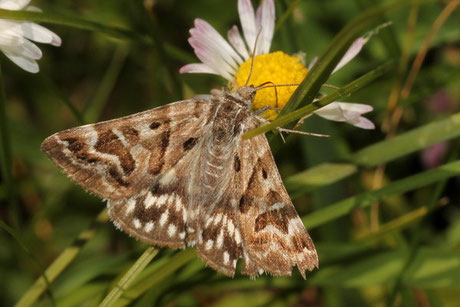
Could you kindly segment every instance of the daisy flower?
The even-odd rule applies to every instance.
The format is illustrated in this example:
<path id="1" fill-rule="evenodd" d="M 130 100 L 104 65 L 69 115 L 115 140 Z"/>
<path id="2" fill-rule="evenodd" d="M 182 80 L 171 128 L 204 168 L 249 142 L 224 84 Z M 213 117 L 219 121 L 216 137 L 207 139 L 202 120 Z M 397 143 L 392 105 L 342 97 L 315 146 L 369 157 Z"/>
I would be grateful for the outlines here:
<path id="1" fill-rule="evenodd" d="M 298 84 L 302 82 L 309 70 L 302 62 L 301 57 L 288 55 L 281 51 L 269 52 L 274 32 L 275 22 L 275 9 L 273 0 L 264 0 L 255 13 L 251 0 L 238 0 L 238 9 L 243 35 L 241 35 L 237 26 L 233 26 L 228 32 L 227 41 L 208 23 L 201 19 L 195 19 L 194 26 L 190 31 L 191 36 L 189 42 L 201 63 L 188 64 L 181 68 L 179 73 L 206 73 L 219 75 L 226 79 L 230 82 L 230 87 L 236 89 L 246 84 L 251 68 L 252 57 L 254 57 L 250 83 L 255 85 L 269 82 L 275 84 Z M 335 102 L 313 112 L 318 115 L 329 120 L 345 122 L 364 129 L 375 129 L 373 122 L 360 115 L 373 111 L 372 106 L 363 104 Z M 259 109 L 265 106 L 276 108 L 282 108 L 287 102 L 295 90 L 297 86 L 277 88 L 277 99 L 272 88 L 261 89 L 257 91 L 253 104 L 253 109 Z M 341 68 L 357 55 L 369 38 L 360 37 L 355 41 L 335 68 L 334 72 Z M 263 116 L 272 120 L 278 115 L 276 110 L 268 110 Z M 254 56 L 251 55 L 255 48 Z"/>
<path id="2" fill-rule="evenodd" d="M 35 23 L 24 21 L 16 21 L 0 19 L 0 50 L 12 61 L 20 67 L 28 72 L 35 73 L 39 72 L 39 67 L 36 61 L 42 57 L 42 52 L 32 41 L 41 43 L 45 43 L 57 46 L 61 45 L 61 38 L 53 32 Z M 38 10 L 37 8 L 28 6 L 30 0 L 0 0 L 0 9 L 11 10 Z"/>

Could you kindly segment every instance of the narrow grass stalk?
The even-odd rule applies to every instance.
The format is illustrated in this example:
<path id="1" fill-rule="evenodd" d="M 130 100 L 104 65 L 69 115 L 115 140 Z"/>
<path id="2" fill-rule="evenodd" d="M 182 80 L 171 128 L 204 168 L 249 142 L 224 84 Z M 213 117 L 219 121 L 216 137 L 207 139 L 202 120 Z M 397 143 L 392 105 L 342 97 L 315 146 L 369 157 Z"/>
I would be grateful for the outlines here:
<path id="1" fill-rule="evenodd" d="M 130 268 L 121 278 L 113 289 L 109 293 L 104 299 L 99 306 L 104 307 L 112 306 L 130 285 L 157 254 L 159 250 L 152 247 L 148 247 L 144 252 L 138 259 Z"/>
<path id="2" fill-rule="evenodd" d="M 96 219 L 90 227 L 79 234 L 72 244 L 61 253 L 45 271 L 45 275 L 49 282 L 52 283 L 76 257 L 89 240 L 93 238 L 96 232 L 101 226 L 107 222 L 109 218 L 107 213 L 107 209 L 104 209 L 97 217 Z M 41 276 L 26 292 L 16 304 L 17 307 L 24 306 L 29 306 L 35 303 L 40 296 L 47 288 L 48 282 Z"/>
<path id="3" fill-rule="evenodd" d="M 44 86 L 48 87 L 50 92 L 57 96 L 58 100 L 65 105 L 65 106 L 68 110 L 73 116 L 80 125 L 86 124 L 83 117 L 79 110 L 73 105 L 67 96 L 63 94 L 61 90 L 56 84 L 56 83 L 45 75 L 40 73 L 39 77 Z"/>
<path id="4" fill-rule="evenodd" d="M 369 232 L 362 233 L 356 236 L 355 240 L 360 241 L 373 241 L 391 232 L 395 231 L 400 230 L 412 224 L 416 221 L 424 217 L 428 212 L 427 206 L 424 206 L 417 209 L 413 210 L 406 214 L 392 220 L 391 221 L 381 225 L 380 226 L 377 232 L 367 231 Z"/>
<path id="5" fill-rule="evenodd" d="M 327 50 L 323 53 L 298 87 L 284 108 L 280 111 L 280 116 L 291 113 L 294 110 L 301 104 L 310 104 L 316 97 L 321 87 L 326 81 L 333 70 L 356 38 L 369 28 L 383 13 L 409 4 L 411 1 L 408 0 L 404 1 L 393 1 L 389 3 L 366 10 L 351 21 L 337 34 L 331 42 Z"/>
<path id="6" fill-rule="evenodd" d="M 453 162 L 443 165 L 435 169 L 429 170 L 394 182 L 378 190 L 363 193 L 346 199 L 333 204 L 323 209 L 315 211 L 302 219 L 308 229 L 312 229 L 343 216 L 358 208 L 364 208 L 381 199 L 397 194 L 405 193 L 413 190 L 460 174 L 460 160 L 458 160 Z"/>
<path id="7" fill-rule="evenodd" d="M 25 252 L 33 261 L 37 266 L 44 281 L 47 287 L 48 289 L 50 285 L 50 283 L 44 272 L 44 269 L 39 260 L 30 250 L 13 228 L 12 228 L 2 221 L 0 219 L 0 228 L 2 228 L 11 235 L 14 239 L 21 247 Z M 51 301 L 54 303 L 51 305 L 55 305 L 54 300 L 54 299 L 51 294 Z"/>
<path id="8" fill-rule="evenodd" d="M 116 38 L 128 40 L 136 40 L 148 44 L 152 44 L 148 37 L 141 35 L 136 32 L 116 27 L 106 25 L 72 16 L 32 11 L 16 11 L 0 9 L 0 18 L 15 20 L 26 20 L 32 22 L 40 22 L 66 26 L 79 29 L 102 33 Z"/>
<path id="9" fill-rule="evenodd" d="M 414 232 L 414 236 L 411 241 L 410 247 L 409 254 L 405 260 L 404 265 L 397 276 L 389 298 L 389 304 L 394 305 L 397 299 L 397 294 L 401 289 L 403 285 L 405 276 L 409 270 L 410 267 L 420 248 L 420 243 L 423 238 L 423 236 L 427 234 L 427 230 L 425 226 L 429 223 L 428 219 L 430 214 L 434 210 L 445 187 L 449 178 L 450 177 L 442 178 L 436 183 L 429 203 L 427 207 L 428 212 L 426 216 L 417 224 Z M 458 158 L 458 154 L 460 150 L 460 145 L 456 144 L 455 148 L 449 156 L 448 161 L 453 161 Z M 458 163 L 460 160 L 449 163 L 451 164 Z"/>
<path id="10" fill-rule="evenodd" d="M 460 0 L 454 0 L 449 2 L 441 13 L 435 21 L 431 30 L 426 37 L 423 43 L 422 47 L 414 61 L 405 84 L 401 92 L 401 96 L 404 98 L 407 98 L 410 92 L 415 81 L 415 79 L 419 71 L 428 51 L 430 45 L 434 37 L 444 23 L 447 19 L 455 10 L 460 4 Z"/>
<path id="11" fill-rule="evenodd" d="M 137 281 L 126 291 L 124 293 L 114 306 L 126 306 L 134 300 L 165 279 L 181 267 L 195 258 L 196 254 L 193 249 L 188 248 L 178 253 L 172 257 L 162 266 L 148 275 Z"/>
<path id="12" fill-rule="evenodd" d="M 350 94 L 367 85 L 390 70 L 393 66 L 392 62 L 388 62 L 367 73 L 359 78 L 353 81 L 336 91 L 317 100 L 312 103 L 283 116 L 280 116 L 272 122 L 268 124 L 246 132 L 243 136 L 244 139 L 248 139 L 255 136 L 269 131 L 279 127 L 284 126 L 292 122 L 300 119 L 320 108 L 325 106 L 343 97 L 349 96 Z"/>
<path id="13" fill-rule="evenodd" d="M 86 123 L 92 123 L 98 120 L 103 109 L 106 104 L 110 94 L 114 87 L 127 57 L 129 53 L 129 47 L 124 45 L 118 45 L 114 53 L 111 61 L 101 81 L 93 98 L 84 113 L 84 118 Z"/>

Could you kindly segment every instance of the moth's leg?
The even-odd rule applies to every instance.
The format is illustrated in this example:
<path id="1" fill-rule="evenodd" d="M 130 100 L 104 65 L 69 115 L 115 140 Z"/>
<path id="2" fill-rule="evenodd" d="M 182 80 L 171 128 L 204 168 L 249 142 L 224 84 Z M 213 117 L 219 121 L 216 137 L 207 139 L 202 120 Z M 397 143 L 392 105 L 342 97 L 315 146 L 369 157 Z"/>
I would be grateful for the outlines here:
<path id="1" fill-rule="evenodd" d="M 315 133 L 302 131 L 290 129 L 283 128 L 281 127 L 277 127 L 277 129 L 280 133 L 281 135 L 281 132 L 292 133 L 297 134 L 310 136 L 323 137 L 330 137 L 330 135 L 322 134 Z"/>
<path id="2" fill-rule="evenodd" d="M 285 143 L 285 139 L 283 135 L 283 132 L 287 133 L 291 133 L 303 135 L 321 137 L 330 137 L 330 135 L 322 134 L 315 133 L 302 131 L 291 129 L 284 128 L 280 127 L 277 127 L 276 129 L 280 134 L 281 137 L 284 143 Z M 260 116 L 256 115 L 257 121 L 258 119 L 261 124 L 266 124 L 270 123 L 270 121 Z M 307 115 L 310 116 L 311 114 Z M 296 128 L 297 126 L 293 127 Z"/>
<path id="3" fill-rule="evenodd" d="M 258 117 L 266 111 L 269 110 L 281 111 L 281 108 L 276 108 L 266 105 L 268 106 L 265 106 L 259 109 L 254 112 L 257 117 L 258 115 Z"/>

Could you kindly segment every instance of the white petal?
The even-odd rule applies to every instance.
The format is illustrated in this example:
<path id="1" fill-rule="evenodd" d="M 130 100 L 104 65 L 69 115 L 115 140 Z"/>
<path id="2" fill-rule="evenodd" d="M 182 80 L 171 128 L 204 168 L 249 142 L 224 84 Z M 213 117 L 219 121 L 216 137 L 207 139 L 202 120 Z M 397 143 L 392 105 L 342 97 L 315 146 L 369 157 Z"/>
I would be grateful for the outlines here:
<path id="1" fill-rule="evenodd" d="M 340 121 L 347 121 L 355 119 L 359 117 L 363 114 L 367 113 L 373 110 L 373 107 L 369 105 L 353 103 L 334 102 L 329 104 L 326 106 L 315 111 L 314 113 L 320 116 L 329 120 Z"/>
<path id="2" fill-rule="evenodd" d="M 0 30 L 0 46 L 5 47 L 21 46 L 24 43 L 25 39 L 22 35 L 19 35 L 14 32 L 13 32 L 8 29 L 9 30 Z M 0 24 L 1 22 L 3 20 L 0 20 Z"/>
<path id="3" fill-rule="evenodd" d="M 13 10 L 21 10 L 28 5 L 31 0 L 2 0 L 4 1 L 0 1 L 0 9 Z"/>
<path id="4" fill-rule="evenodd" d="M 336 121 L 342 122 L 346 122 L 360 128 L 367 129 L 374 129 L 375 125 L 369 120 L 360 115 L 372 111 L 373 107 L 369 105 L 362 104 L 350 103 L 335 102 L 326 106 L 315 111 L 314 113 L 326 119 Z"/>
<path id="5" fill-rule="evenodd" d="M 25 37 L 36 42 L 43 43 L 47 43 L 56 46 L 61 46 L 61 40 L 59 36 L 53 32 L 42 26 L 34 23 L 21 23 L 21 29 L 24 36 Z"/>
<path id="6" fill-rule="evenodd" d="M 39 67 L 35 60 L 28 58 L 22 56 L 22 55 L 7 53 L 9 52 L 4 52 L 7 57 L 16 64 L 23 69 L 31 73 L 36 73 L 39 71 Z"/>
<path id="7" fill-rule="evenodd" d="M 230 43 L 235 49 L 243 58 L 243 60 L 246 60 L 250 58 L 249 53 L 243 40 L 240 34 L 237 26 L 233 26 L 228 32 L 228 39 Z"/>
<path id="8" fill-rule="evenodd" d="M 205 44 L 209 46 L 207 47 L 217 54 L 219 54 L 228 64 L 237 69 L 239 64 L 243 62 L 241 58 L 232 47 L 211 25 L 205 21 L 200 19 L 195 19 L 195 28 L 190 30 L 190 33 Z"/>
<path id="9" fill-rule="evenodd" d="M 356 117 L 359 117 L 360 115 L 359 113 L 355 113 L 353 117 L 352 116 L 351 118 L 349 113 L 347 118 L 339 103 L 334 102 L 327 105 L 313 112 L 314 113 L 326 119 L 336 121 L 346 121 Z"/>
<path id="10" fill-rule="evenodd" d="M 252 5 L 251 0 L 238 0 L 238 10 L 243 32 L 247 45 L 251 51 L 253 50 L 258 30 L 256 27 L 256 23 L 254 10 Z"/>
<path id="11" fill-rule="evenodd" d="M 261 29 L 261 33 L 259 39 L 258 48 L 257 46 L 256 54 L 264 54 L 269 53 L 270 48 L 274 32 L 275 22 L 275 9 L 273 0 L 264 0 L 257 10 L 256 17 L 256 23 L 257 27 Z"/>
<path id="12" fill-rule="evenodd" d="M 349 121 L 346 122 L 356 127 L 369 130 L 375 129 L 375 124 L 371 121 L 368 119 L 364 117 L 357 117 L 359 118 Z"/>
<path id="13" fill-rule="evenodd" d="M 367 42 L 369 38 L 359 37 L 359 38 L 355 40 L 342 58 L 335 68 L 332 73 L 333 73 L 340 69 L 353 59 L 361 50 L 362 48 Z"/>
<path id="14" fill-rule="evenodd" d="M 203 73 L 216 74 L 220 74 L 208 66 L 204 64 L 200 63 L 194 63 L 192 64 L 188 64 L 180 68 L 179 72 L 182 74 L 185 73 Z"/>
<path id="15" fill-rule="evenodd" d="M 15 54 L 18 55 L 36 60 L 41 58 L 42 57 L 42 53 L 40 49 L 33 43 L 29 41 L 26 39 L 24 39 L 21 45 L 15 45 L 3 46 L 2 48 L 5 53 Z"/>
<path id="16" fill-rule="evenodd" d="M 373 111 L 374 108 L 370 105 L 365 104 L 353 103 L 339 102 L 335 102 L 338 103 L 340 105 L 341 109 L 345 111 L 346 112 L 355 112 L 360 114 L 364 114 Z"/>
<path id="17" fill-rule="evenodd" d="M 231 79 L 231 75 L 236 70 L 227 63 L 224 60 L 220 55 L 220 54 L 209 48 L 209 45 L 202 42 L 193 37 L 188 40 L 190 44 L 194 49 L 195 53 L 200 60 L 209 67 L 227 79 Z"/>

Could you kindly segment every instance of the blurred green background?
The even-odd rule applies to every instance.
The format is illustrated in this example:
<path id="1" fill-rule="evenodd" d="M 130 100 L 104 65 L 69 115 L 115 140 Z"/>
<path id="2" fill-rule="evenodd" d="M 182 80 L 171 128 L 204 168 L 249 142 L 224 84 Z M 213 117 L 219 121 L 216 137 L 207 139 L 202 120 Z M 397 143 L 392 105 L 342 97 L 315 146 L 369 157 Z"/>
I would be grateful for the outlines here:
<path id="1" fill-rule="evenodd" d="M 313 116 L 303 123 L 307 131 L 330 134 L 331 139 L 291 135 L 285 144 L 277 147 L 275 158 L 286 186 L 318 249 L 321 268 L 308 274 L 304 281 L 296 270 L 291 278 L 264 276 L 254 281 L 238 273 L 232 280 L 204 266 L 191 249 L 176 251 L 169 249 L 154 250 L 119 231 L 101 213 L 106 204 L 68 180 L 40 151 L 40 143 L 49 135 L 67 128 L 135 113 L 225 86 L 225 80 L 215 76 L 195 74 L 179 75 L 177 70 L 183 65 L 197 61 L 187 41 L 195 17 L 206 19 L 224 36 L 232 25 L 239 24 L 236 1 L 187 1 L 33 0 L 32 5 L 40 7 L 48 21 L 42 24 L 56 32 L 64 41 L 59 48 L 41 45 L 40 74 L 30 74 L 15 66 L 2 53 L 0 61 L 6 101 L 1 108 L 5 109 L 10 145 L 6 149 L 2 141 L 2 155 L 11 151 L 12 185 L 3 171 L 0 180 L 0 302 L 7 307 L 21 300 L 39 306 L 95 306 L 106 297 L 128 270 L 136 271 L 132 282 L 114 305 L 153 306 L 458 306 L 460 301 L 460 162 L 459 158 L 460 112 L 460 18 L 458 9 L 448 14 L 438 30 L 434 26 L 447 6 L 459 1 L 406 1 L 408 5 L 385 12 L 367 30 L 389 21 L 393 24 L 373 37 L 354 60 L 326 83 L 340 87 L 391 60 L 394 67 L 382 77 L 342 100 L 370 104 L 376 109 L 367 116 L 377 125 L 377 130 L 365 131 L 346 124 L 331 122 Z M 287 53 L 306 52 L 308 61 L 325 52 L 333 38 L 350 20 L 382 2 L 366 0 L 290 1 L 276 1 L 278 23 L 271 51 L 282 50 Z M 427 51 L 411 91 L 401 95 L 414 60 L 423 49 Z M 39 277 L 57 259 L 47 272 L 49 286 Z M 427 45 L 426 39 L 434 29 L 433 38 Z"/>

